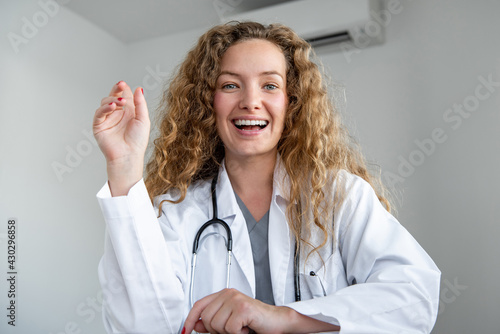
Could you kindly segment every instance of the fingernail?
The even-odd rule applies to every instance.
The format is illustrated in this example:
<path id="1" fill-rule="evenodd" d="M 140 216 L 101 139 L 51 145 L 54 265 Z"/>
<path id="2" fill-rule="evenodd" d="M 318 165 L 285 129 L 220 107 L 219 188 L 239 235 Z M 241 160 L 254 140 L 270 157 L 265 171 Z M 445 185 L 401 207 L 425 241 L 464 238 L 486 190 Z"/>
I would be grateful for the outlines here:
<path id="1" fill-rule="evenodd" d="M 141 91 L 144 96 L 144 94 L 143 87 L 142 89 L 141 87 Z M 184 334 L 183 332 L 182 334 Z"/>
<path id="2" fill-rule="evenodd" d="M 120 81 L 115 85 L 119 85 L 122 81 Z"/>
<path id="3" fill-rule="evenodd" d="M 185 330 L 186 331 L 184 326 L 181 333 L 181 334 L 185 334 Z"/>
<path id="4" fill-rule="evenodd" d="M 119 99 L 118 97 L 118 101 L 122 101 L 124 99 L 120 97 Z"/>
<path id="5" fill-rule="evenodd" d="M 112 102 L 110 103 L 108 104 L 111 105 L 114 103 Z"/>

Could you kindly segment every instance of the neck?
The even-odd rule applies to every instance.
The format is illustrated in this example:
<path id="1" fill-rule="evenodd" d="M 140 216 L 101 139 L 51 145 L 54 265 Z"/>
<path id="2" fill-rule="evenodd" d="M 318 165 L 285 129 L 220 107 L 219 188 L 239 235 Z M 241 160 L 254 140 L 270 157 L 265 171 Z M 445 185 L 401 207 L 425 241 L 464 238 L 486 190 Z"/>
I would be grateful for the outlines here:
<path id="1" fill-rule="evenodd" d="M 233 188 L 236 193 L 244 203 L 257 221 L 268 211 L 270 206 L 273 188 L 273 175 L 276 162 L 276 153 L 264 156 L 240 158 L 226 155 L 225 162 L 226 169 Z"/>

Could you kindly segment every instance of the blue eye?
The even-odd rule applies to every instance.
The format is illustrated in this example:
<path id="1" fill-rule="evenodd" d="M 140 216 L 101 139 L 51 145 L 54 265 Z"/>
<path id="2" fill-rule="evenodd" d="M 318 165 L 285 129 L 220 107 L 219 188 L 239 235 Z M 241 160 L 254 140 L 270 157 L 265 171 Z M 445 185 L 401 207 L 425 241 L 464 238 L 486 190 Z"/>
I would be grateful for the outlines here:
<path id="1" fill-rule="evenodd" d="M 267 90 L 273 90 L 278 88 L 276 85 L 272 84 L 267 84 L 263 87 Z"/>
<path id="2" fill-rule="evenodd" d="M 221 87 L 224 89 L 234 89 L 238 87 L 234 84 L 226 84 Z"/>

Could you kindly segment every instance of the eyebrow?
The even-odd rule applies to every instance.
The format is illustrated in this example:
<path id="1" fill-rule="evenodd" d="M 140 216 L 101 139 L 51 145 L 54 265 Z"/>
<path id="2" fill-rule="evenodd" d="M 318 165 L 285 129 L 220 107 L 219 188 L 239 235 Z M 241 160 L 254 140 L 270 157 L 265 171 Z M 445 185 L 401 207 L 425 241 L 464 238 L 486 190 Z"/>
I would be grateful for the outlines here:
<path id="1" fill-rule="evenodd" d="M 259 74 L 259 76 L 273 75 L 277 75 L 283 79 L 284 79 L 282 75 L 279 72 L 275 71 L 264 71 Z M 230 75 L 238 77 L 241 77 L 241 75 L 237 73 L 229 71 L 221 71 L 221 74 L 220 72 L 219 77 L 223 75 Z"/>

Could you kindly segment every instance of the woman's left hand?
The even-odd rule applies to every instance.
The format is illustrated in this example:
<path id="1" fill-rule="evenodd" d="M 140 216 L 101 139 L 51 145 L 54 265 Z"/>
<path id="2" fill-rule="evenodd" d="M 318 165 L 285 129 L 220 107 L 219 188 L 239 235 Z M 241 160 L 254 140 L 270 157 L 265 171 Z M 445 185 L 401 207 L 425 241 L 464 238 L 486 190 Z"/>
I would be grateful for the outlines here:
<path id="1" fill-rule="evenodd" d="M 183 333 L 191 333 L 192 330 L 202 333 L 249 333 L 251 329 L 258 333 L 277 333 L 288 332 L 288 327 L 295 311 L 287 307 L 280 307 L 269 305 L 248 296 L 235 289 L 225 289 L 205 297 L 196 302 L 187 317 L 184 326 Z"/>

